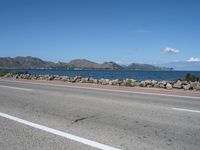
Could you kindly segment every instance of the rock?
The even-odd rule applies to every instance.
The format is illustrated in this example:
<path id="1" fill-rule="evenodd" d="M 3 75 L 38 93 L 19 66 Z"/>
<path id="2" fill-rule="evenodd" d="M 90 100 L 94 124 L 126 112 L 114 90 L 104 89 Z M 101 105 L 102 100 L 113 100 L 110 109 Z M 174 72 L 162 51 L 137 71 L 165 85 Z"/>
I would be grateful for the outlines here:
<path id="1" fill-rule="evenodd" d="M 90 78 L 82 78 L 80 82 L 83 83 L 88 83 L 89 79 Z"/>
<path id="2" fill-rule="evenodd" d="M 114 85 L 115 86 L 119 85 L 119 80 L 110 80 L 109 83 L 109 85 Z"/>
<path id="3" fill-rule="evenodd" d="M 173 87 L 179 89 L 183 88 L 182 87 L 182 82 L 179 80 L 173 84 Z"/>
<path id="4" fill-rule="evenodd" d="M 166 86 L 167 82 L 165 81 L 159 81 L 158 83 L 153 86 L 155 87 L 162 88 L 166 88 Z"/>
<path id="5" fill-rule="evenodd" d="M 127 79 L 122 82 L 124 82 L 124 86 L 132 87 L 133 86 L 132 81 L 131 79 Z"/>
<path id="6" fill-rule="evenodd" d="M 153 87 L 158 83 L 156 80 L 152 80 L 151 83 Z"/>
<path id="7" fill-rule="evenodd" d="M 145 87 L 146 86 L 145 81 L 141 81 L 139 85 L 141 87 Z"/>
<path id="8" fill-rule="evenodd" d="M 93 82 L 93 83 L 98 84 L 99 80 L 98 79 L 94 79 Z"/>
<path id="9" fill-rule="evenodd" d="M 98 82 L 97 79 L 91 78 L 89 78 L 88 81 L 88 83 L 93 83 Z"/>
<path id="10" fill-rule="evenodd" d="M 5 78 L 9 78 L 13 76 L 13 74 L 12 73 L 8 73 L 4 75 Z"/>
<path id="11" fill-rule="evenodd" d="M 200 90 L 200 83 L 196 81 L 197 82 L 191 82 L 190 84 L 192 89 L 196 90 Z"/>
<path id="12" fill-rule="evenodd" d="M 32 76 L 31 80 L 37 80 L 38 77 L 36 76 Z"/>
<path id="13" fill-rule="evenodd" d="M 81 76 L 78 76 L 74 77 L 74 82 L 80 82 L 81 80 Z"/>
<path id="14" fill-rule="evenodd" d="M 183 85 L 183 89 L 185 90 L 189 90 L 191 87 L 191 85 L 189 84 L 185 85 Z"/>
<path id="15" fill-rule="evenodd" d="M 17 74 L 13 76 L 14 79 L 18 79 L 19 77 L 19 75 Z"/>
<path id="16" fill-rule="evenodd" d="M 140 86 L 140 82 L 136 80 L 133 80 L 132 82 L 132 86 L 135 87 L 136 86 Z"/>
<path id="17" fill-rule="evenodd" d="M 124 82 L 121 80 L 118 81 L 119 85 L 120 86 L 124 86 Z"/>
<path id="18" fill-rule="evenodd" d="M 55 77 L 54 76 L 50 76 L 46 79 L 49 80 L 54 80 Z"/>
<path id="19" fill-rule="evenodd" d="M 144 87 L 152 87 L 152 81 L 150 80 L 145 80 L 144 83 Z"/>
<path id="20" fill-rule="evenodd" d="M 161 84 L 166 85 L 167 83 L 167 82 L 163 80 L 163 81 L 160 82 Z"/>
<path id="21" fill-rule="evenodd" d="M 166 84 L 166 89 L 171 90 L 173 88 L 171 84 L 169 83 Z"/>
<path id="22" fill-rule="evenodd" d="M 109 83 L 109 79 L 103 79 L 102 81 L 102 85 L 108 85 Z"/>
<path id="23" fill-rule="evenodd" d="M 111 79 L 108 84 L 111 85 L 113 85 L 113 81 Z"/>
<path id="24" fill-rule="evenodd" d="M 60 80 L 65 82 L 69 81 L 69 77 L 67 76 L 63 76 L 59 78 L 61 79 Z"/>

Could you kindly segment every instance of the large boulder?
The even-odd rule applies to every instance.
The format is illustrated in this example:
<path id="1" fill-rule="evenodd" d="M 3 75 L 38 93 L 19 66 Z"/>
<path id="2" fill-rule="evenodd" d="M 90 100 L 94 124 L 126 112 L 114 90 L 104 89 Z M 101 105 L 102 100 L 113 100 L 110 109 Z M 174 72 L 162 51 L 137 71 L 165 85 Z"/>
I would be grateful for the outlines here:
<path id="1" fill-rule="evenodd" d="M 109 79 L 103 79 L 102 85 L 103 84 L 104 85 L 108 85 L 109 83 Z"/>
<path id="2" fill-rule="evenodd" d="M 151 83 L 154 88 L 158 82 L 159 81 L 153 80 L 152 79 Z"/>
<path id="3" fill-rule="evenodd" d="M 153 85 L 152 86 L 152 81 L 150 80 L 144 80 L 146 81 L 141 81 L 140 84 L 141 87 L 152 87 Z"/>
<path id="4" fill-rule="evenodd" d="M 167 83 L 166 81 L 159 81 L 158 83 L 154 85 L 154 87 L 163 88 L 165 88 Z"/>
<path id="5" fill-rule="evenodd" d="M 70 78 L 70 81 L 73 83 L 82 81 L 81 80 L 81 76 L 76 76 L 73 78 L 74 77 Z"/>
<path id="6" fill-rule="evenodd" d="M 58 80 L 66 82 L 69 81 L 69 77 L 67 76 L 61 76 L 56 79 Z"/>
<path id="7" fill-rule="evenodd" d="M 13 76 L 13 74 L 12 73 L 8 73 L 4 75 L 4 77 L 9 78 Z"/>
<path id="8" fill-rule="evenodd" d="M 110 80 L 109 83 L 109 85 L 115 85 L 113 86 L 119 85 L 119 80 Z"/>
<path id="9" fill-rule="evenodd" d="M 82 78 L 80 82 L 83 83 L 88 83 L 89 79 L 90 78 Z"/>
<path id="10" fill-rule="evenodd" d="M 153 85 L 152 86 L 152 81 L 150 80 L 145 80 L 144 83 L 144 87 L 152 87 Z"/>
<path id="11" fill-rule="evenodd" d="M 166 84 L 166 89 L 171 90 L 173 88 L 171 84 L 169 83 Z"/>
<path id="12" fill-rule="evenodd" d="M 190 84 L 192 89 L 196 90 L 200 90 L 200 82 L 196 82 L 198 81 L 194 82 L 191 82 Z"/>
<path id="13" fill-rule="evenodd" d="M 179 80 L 173 84 L 173 88 L 181 89 L 182 87 L 182 82 Z"/>
<path id="14" fill-rule="evenodd" d="M 97 82 L 100 84 L 104 85 L 108 85 L 109 83 L 109 79 L 101 79 Z"/>
<path id="15" fill-rule="evenodd" d="M 54 76 L 50 76 L 46 79 L 49 80 L 54 80 L 55 77 Z"/>
<path id="16" fill-rule="evenodd" d="M 133 85 L 133 80 L 129 79 L 125 79 L 127 80 L 123 80 L 124 86 L 132 87 Z"/>
<path id="17" fill-rule="evenodd" d="M 191 85 L 189 84 L 185 84 L 184 86 L 183 84 L 183 89 L 186 90 L 187 90 L 191 89 Z"/>

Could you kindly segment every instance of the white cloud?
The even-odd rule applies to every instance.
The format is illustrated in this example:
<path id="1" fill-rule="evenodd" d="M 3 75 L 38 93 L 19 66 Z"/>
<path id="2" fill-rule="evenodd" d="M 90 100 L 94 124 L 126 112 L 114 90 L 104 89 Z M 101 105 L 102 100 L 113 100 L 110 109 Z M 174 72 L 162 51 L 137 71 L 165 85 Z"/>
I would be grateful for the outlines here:
<path id="1" fill-rule="evenodd" d="M 169 53 L 179 53 L 180 51 L 179 50 L 174 48 L 166 47 L 164 50 L 164 52 Z"/>
<path id="2" fill-rule="evenodd" d="M 186 61 L 190 62 L 200 62 L 200 58 L 195 57 L 192 57 Z"/>

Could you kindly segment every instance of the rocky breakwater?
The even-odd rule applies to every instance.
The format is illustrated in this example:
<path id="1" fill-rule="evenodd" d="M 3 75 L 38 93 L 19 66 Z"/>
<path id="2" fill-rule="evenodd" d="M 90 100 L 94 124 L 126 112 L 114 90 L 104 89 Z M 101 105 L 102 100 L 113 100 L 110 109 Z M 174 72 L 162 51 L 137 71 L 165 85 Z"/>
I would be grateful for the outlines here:
<path id="1" fill-rule="evenodd" d="M 172 81 L 162 81 L 148 80 L 140 81 L 132 79 L 120 80 L 100 79 L 88 78 L 84 78 L 80 76 L 71 77 L 67 76 L 49 75 L 40 75 L 22 74 L 18 74 L 8 73 L 4 75 L 1 77 L 18 79 L 35 80 L 41 80 L 56 81 L 60 81 L 74 83 L 88 83 L 104 85 L 120 86 L 135 87 L 139 87 L 158 88 L 162 88 L 170 90 L 174 89 L 178 89 L 191 90 L 200 91 L 200 82 L 198 81 L 186 81 L 182 80 Z"/>

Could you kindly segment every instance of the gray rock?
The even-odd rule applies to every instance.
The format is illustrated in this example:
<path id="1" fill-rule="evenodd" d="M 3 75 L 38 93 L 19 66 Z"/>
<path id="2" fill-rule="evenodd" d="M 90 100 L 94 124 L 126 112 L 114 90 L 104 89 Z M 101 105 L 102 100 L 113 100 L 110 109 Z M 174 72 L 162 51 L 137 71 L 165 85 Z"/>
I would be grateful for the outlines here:
<path id="1" fill-rule="evenodd" d="M 183 88 L 182 87 L 182 82 L 179 80 L 173 84 L 173 87 L 179 89 Z"/>
<path id="2" fill-rule="evenodd" d="M 49 80 L 54 80 L 55 77 L 54 76 L 50 76 L 46 79 Z"/>
<path id="3" fill-rule="evenodd" d="M 89 79 L 90 78 L 82 78 L 80 82 L 83 83 L 88 83 Z"/>
<path id="4" fill-rule="evenodd" d="M 152 80 L 151 82 L 152 86 L 155 86 L 158 82 L 156 80 Z"/>
<path id="5" fill-rule="evenodd" d="M 144 83 L 144 87 L 152 87 L 152 81 L 150 80 L 145 80 Z"/>
<path id="6" fill-rule="evenodd" d="M 200 90 L 200 83 L 196 81 L 197 82 L 190 83 L 191 87 L 195 90 Z"/>
<path id="7" fill-rule="evenodd" d="M 81 76 L 75 76 L 72 81 L 73 82 L 80 82 L 81 80 Z"/>
<path id="8" fill-rule="evenodd" d="M 61 76 L 59 80 L 66 82 L 69 81 L 69 77 L 67 76 Z M 58 78 L 57 77 L 57 79 L 58 79 Z"/>
<path id="9" fill-rule="evenodd" d="M 132 87 L 133 85 L 133 84 L 131 79 L 125 79 L 127 80 L 123 80 L 124 86 Z"/>
<path id="10" fill-rule="evenodd" d="M 109 79 L 103 79 L 102 85 L 108 85 L 109 83 Z"/>
<path id="11" fill-rule="evenodd" d="M 189 90 L 191 87 L 191 85 L 189 84 L 185 85 L 183 85 L 183 89 L 185 90 Z"/>
<path id="12" fill-rule="evenodd" d="M 158 83 L 154 85 L 154 87 L 163 88 L 165 88 L 167 83 L 166 81 L 159 81 Z"/>
<path id="13" fill-rule="evenodd" d="M 98 84 L 99 80 L 98 79 L 94 79 L 93 82 L 93 83 Z"/>
<path id="14" fill-rule="evenodd" d="M 171 90 L 173 88 L 171 84 L 169 83 L 166 84 L 166 89 Z"/>

